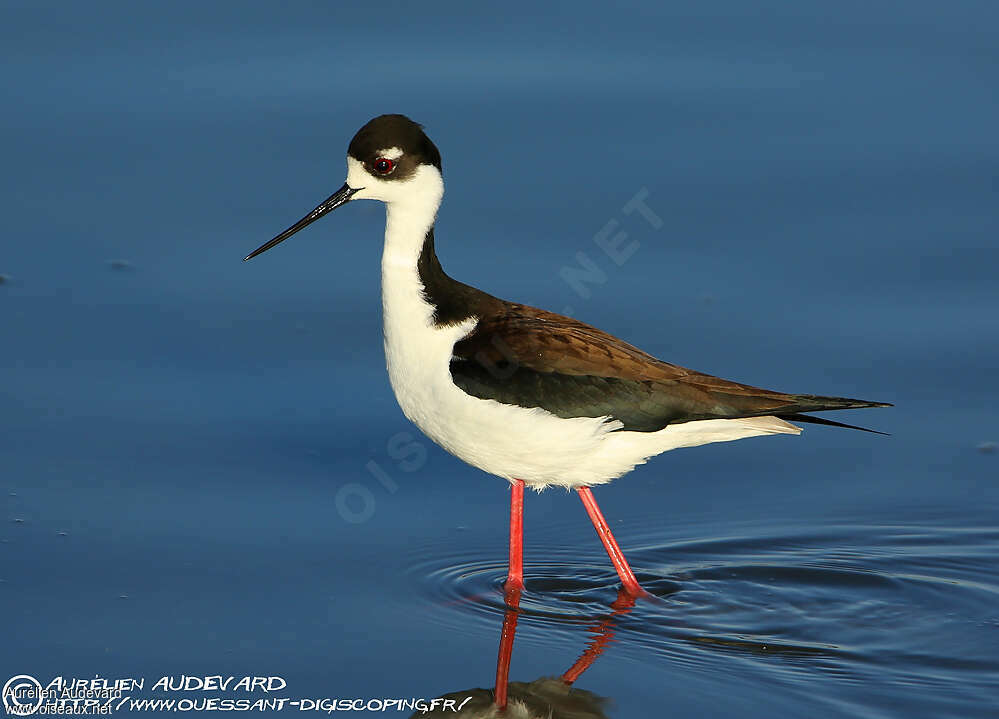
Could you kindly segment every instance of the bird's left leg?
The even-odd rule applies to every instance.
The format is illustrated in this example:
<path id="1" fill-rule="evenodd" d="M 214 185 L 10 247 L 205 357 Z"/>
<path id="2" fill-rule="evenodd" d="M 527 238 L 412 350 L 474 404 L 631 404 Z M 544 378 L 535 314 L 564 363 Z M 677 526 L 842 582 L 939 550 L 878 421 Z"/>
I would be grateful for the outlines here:
<path id="1" fill-rule="evenodd" d="M 523 573 L 523 507 L 525 482 L 516 479 L 511 482 L 510 527 L 509 560 L 508 576 L 504 587 L 507 592 L 524 590 Z"/>
<path id="2" fill-rule="evenodd" d="M 578 492 L 589 516 L 621 580 L 624 590 L 636 597 L 646 594 L 639 584 L 635 576 L 616 541 L 593 496 L 591 490 L 587 487 L 579 487 Z"/>

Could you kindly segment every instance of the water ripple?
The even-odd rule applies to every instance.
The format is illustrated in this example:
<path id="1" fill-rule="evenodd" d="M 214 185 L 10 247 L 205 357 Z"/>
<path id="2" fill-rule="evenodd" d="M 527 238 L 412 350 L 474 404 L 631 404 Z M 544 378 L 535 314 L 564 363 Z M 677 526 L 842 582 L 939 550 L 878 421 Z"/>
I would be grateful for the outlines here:
<path id="1" fill-rule="evenodd" d="M 816 670 L 849 683 L 877 664 L 884 680 L 903 685 L 943 670 L 967 673 L 972 684 L 999 669 L 993 647 L 999 639 L 998 587 L 990 580 L 988 546 L 994 542 L 995 530 L 941 527 L 869 526 L 855 524 L 762 534 L 749 524 L 732 536 L 656 542 L 650 533 L 619 537 L 625 546 L 640 582 L 654 596 L 615 617 L 615 653 L 642 662 L 655 655 L 677 665 L 716 669 L 720 654 L 760 662 L 777 658 L 785 664 L 777 673 L 802 680 Z M 589 627 L 611 615 L 619 581 L 605 555 L 567 543 L 564 528 L 548 527 L 543 559 L 525 562 L 526 590 L 521 600 L 519 643 L 538 645 L 577 643 Z M 501 540 L 492 548 L 438 541 L 410 547 L 408 569 L 411 581 L 419 586 L 428 619 L 450 629 L 495 634 L 505 608 L 502 590 L 506 567 Z M 948 632 L 954 643 L 928 641 Z"/>

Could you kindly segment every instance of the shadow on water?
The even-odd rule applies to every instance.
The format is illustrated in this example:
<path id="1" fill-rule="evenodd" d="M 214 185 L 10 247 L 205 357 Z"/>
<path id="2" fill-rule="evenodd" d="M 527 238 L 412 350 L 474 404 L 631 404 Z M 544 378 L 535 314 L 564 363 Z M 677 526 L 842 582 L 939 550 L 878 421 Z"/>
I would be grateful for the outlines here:
<path id="1" fill-rule="evenodd" d="M 615 610 L 616 577 L 604 558 L 565 545 L 545 546 L 545 560 L 525 563 L 526 587 L 517 609 L 522 631 L 520 646 L 570 645 L 596 624 L 605 634 L 600 651 L 613 639 L 615 656 L 674 673 L 716 674 L 735 662 L 744 670 L 737 681 L 777 680 L 792 695 L 842 708 L 856 690 L 855 706 L 863 706 L 872 682 L 897 690 L 911 685 L 946 685 L 945 694 L 956 694 L 952 708 L 993 695 L 999 660 L 994 648 L 999 622 L 999 587 L 989 578 L 990 550 L 999 536 L 999 528 L 933 527 L 843 525 L 760 535 L 750 531 L 731 537 L 654 543 L 651 537 L 631 536 L 629 557 L 642 585 L 653 595 L 622 611 Z M 469 554 L 456 555 L 453 545 L 411 548 L 410 576 L 433 607 L 432 620 L 466 631 L 493 627 L 497 618 L 509 612 L 503 597 L 504 562 L 463 561 Z M 526 691 L 542 691 L 542 685 L 516 685 Z"/>

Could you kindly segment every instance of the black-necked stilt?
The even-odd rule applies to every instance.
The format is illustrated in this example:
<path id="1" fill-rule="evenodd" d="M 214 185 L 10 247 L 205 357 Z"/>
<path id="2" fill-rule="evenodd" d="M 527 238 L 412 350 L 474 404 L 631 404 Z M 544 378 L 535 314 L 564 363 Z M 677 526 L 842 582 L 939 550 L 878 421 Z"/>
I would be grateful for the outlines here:
<path id="1" fill-rule="evenodd" d="M 522 589 L 522 515 L 524 487 L 559 486 L 577 490 L 627 592 L 638 596 L 642 591 L 600 511 L 589 488 L 621 476 L 650 457 L 674 449 L 768 434 L 797 434 L 802 430 L 786 420 L 852 427 L 802 413 L 825 410 L 889 406 L 879 402 L 776 392 L 736 383 L 666 363 L 602 331 L 571 318 L 497 298 L 448 277 L 435 254 L 433 225 L 444 191 L 440 152 L 418 125 L 403 115 L 382 115 L 362 126 L 348 146 L 346 183 L 301 220 L 247 256 L 247 260 L 271 248 L 349 200 L 372 199 L 386 203 L 386 224 L 382 264 L 384 342 L 390 381 L 403 412 L 431 439 L 469 464 L 508 480 L 512 486 L 508 590 Z"/>

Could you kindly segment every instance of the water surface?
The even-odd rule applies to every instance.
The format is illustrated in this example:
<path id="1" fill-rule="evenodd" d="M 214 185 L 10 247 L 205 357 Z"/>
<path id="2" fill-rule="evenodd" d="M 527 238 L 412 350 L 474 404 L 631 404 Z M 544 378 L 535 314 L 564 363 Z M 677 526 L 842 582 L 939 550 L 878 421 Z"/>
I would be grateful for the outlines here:
<path id="1" fill-rule="evenodd" d="M 576 497 L 555 490 L 526 498 L 526 575 L 510 679 L 520 683 L 563 674 L 599 636 L 604 650 L 574 685 L 604 699 L 608 717 L 990 717 L 999 701 L 999 461 L 994 369 L 999 366 L 997 200 L 996 10 L 991 3 L 745 3 L 530 6 L 287 4 L 147 5 L 7 3 L 0 23 L 4 226 L 0 246 L 0 609 L 5 621 L 0 681 L 19 673 L 38 677 L 282 676 L 285 698 L 431 697 L 492 685 L 501 624 L 507 514 L 505 485 L 439 451 L 400 415 L 383 370 L 378 279 L 382 210 L 358 202 L 250 264 L 239 259 L 341 185 L 348 139 L 371 115 L 401 111 L 424 123 L 443 153 L 448 192 L 437 229 L 439 255 L 449 273 L 499 296 L 573 314 L 668 360 L 754 385 L 895 402 L 897 408 L 837 416 L 891 433 L 890 437 L 811 426 L 801 437 L 764 438 L 669 453 L 595 494 L 652 599 L 615 613 L 616 577 Z M 592 240 L 609 227 L 638 245 L 618 263 Z M 661 224 L 624 208 L 639 196 Z M 565 280 L 584 265 L 597 268 L 583 283 Z"/>

